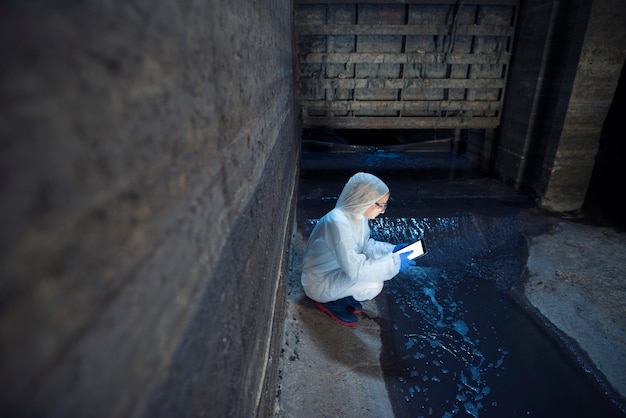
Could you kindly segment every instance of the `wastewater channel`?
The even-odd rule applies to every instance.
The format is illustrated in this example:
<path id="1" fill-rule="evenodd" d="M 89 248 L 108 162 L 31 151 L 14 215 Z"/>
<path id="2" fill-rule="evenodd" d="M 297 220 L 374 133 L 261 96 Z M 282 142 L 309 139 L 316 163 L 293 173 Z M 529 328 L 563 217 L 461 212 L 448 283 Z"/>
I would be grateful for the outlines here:
<path id="1" fill-rule="evenodd" d="M 487 179 L 464 160 L 447 155 L 345 154 L 310 153 L 302 157 L 300 195 L 309 200 L 304 230 L 312 229 L 316 221 L 334 202 L 346 180 L 357 171 L 367 171 L 377 175 L 390 186 L 391 196 L 388 211 L 370 223 L 373 238 L 394 243 L 423 239 L 428 253 L 418 259 L 418 265 L 401 273 L 386 284 L 378 303 L 388 322 L 383 327 L 383 353 L 381 360 L 385 382 L 396 417 L 447 417 L 501 418 L 515 417 L 622 418 L 626 416 L 617 404 L 608 397 L 604 387 L 545 326 L 517 303 L 511 295 L 511 290 L 522 277 L 527 256 L 527 245 L 516 219 L 517 212 L 535 206 L 529 198 L 511 192 L 493 180 Z"/>
<path id="2" fill-rule="evenodd" d="M 377 220 L 374 229 L 381 239 L 397 241 L 392 227 L 404 231 L 415 231 L 415 238 L 423 238 L 429 242 L 429 252 L 418 260 L 420 264 L 390 281 L 384 292 L 389 323 L 383 330 L 385 348 L 382 363 L 387 387 L 396 417 L 542 417 L 599 417 L 608 418 L 625 416 L 607 397 L 599 383 L 572 358 L 569 350 L 517 304 L 507 292 L 522 273 L 523 241 L 513 222 L 500 218 L 485 220 L 469 217 L 458 218 Z M 480 247 L 486 232 L 501 242 L 488 251 Z M 463 266 L 444 261 L 452 257 L 466 262 Z M 477 224 L 493 222 L 492 228 L 476 228 Z M 467 238 L 459 238 L 459 230 L 465 230 Z M 450 253 L 454 245 L 461 245 Z"/>

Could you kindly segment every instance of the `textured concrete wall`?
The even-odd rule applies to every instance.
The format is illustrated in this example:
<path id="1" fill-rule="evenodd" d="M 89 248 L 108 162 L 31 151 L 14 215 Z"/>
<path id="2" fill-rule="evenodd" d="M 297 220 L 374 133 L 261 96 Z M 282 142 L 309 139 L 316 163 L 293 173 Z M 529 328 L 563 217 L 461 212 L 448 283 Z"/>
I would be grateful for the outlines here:
<path id="1" fill-rule="evenodd" d="M 542 207 L 548 210 L 560 212 L 577 210 L 582 207 L 593 169 L 602 129 L 617 83 L 624 58 L 624 3 L 617 0 L 582 0 L 573 2 L 526 0 L 521 2 L 516 41 L 498 141 L 494 169 L 500 178 L 514 184 L 517 189 L 534 194 Z"/>
<path id="2" fill-rule="evenodd" d="M 289 0 L 136 1 L 100 2 L 59 1 L 41 2 L 4 1 L 0 6 L 0 199 L 0 416 L 110 417 L 163 416 L 262 416 L 272 407 L 284 304 L 282 274 L 291 222 L 298 155 L 292 81 L 292 6 Z"/>
<path id="3" fill-rule="evenodd" d="M 615 94 L 626 54 L 626 2 L 619 0 L 594 0 L 591 9 L 579 57 L 566 110 L 563 116 L 563 128 L 551 141 L 556 144 L 552 163 L 544 167 L 544 174 L 542 178 L 546 183 L 542 185 L 543 194 L 540 206 L 552 211 L 567 211 L 580 209 L 584 201 L 590 181 L 599 148 L 602 129 Z"/>
<path id="4" fill-rule="evenodd" d="M 554 155 L 547 155 L 550 131 L 559 133 L 562 126 L 562 114 L 566 109 L 577 58 L 579 53 L 586 20 L 584 13 L 588 13 L 590 1 L 585 2 L 587 7 L 582 9 L 578 3 L 574 11 L 561 1 L 524 0 L 521 4 L 511 70 L 510 71 L 494 168 L 501 178 L 514 184 L 518 188 L 541 195 L 539 184 L 543 171 L 543 166 L 546 158 L 549 165 Z M 572 38 L 572 29 L 576 16 L 571 16 L 575 12 L 582 14 L 577 33 L 577 44 Z M 560 94 L 565 94 L 562 100 Z"/>

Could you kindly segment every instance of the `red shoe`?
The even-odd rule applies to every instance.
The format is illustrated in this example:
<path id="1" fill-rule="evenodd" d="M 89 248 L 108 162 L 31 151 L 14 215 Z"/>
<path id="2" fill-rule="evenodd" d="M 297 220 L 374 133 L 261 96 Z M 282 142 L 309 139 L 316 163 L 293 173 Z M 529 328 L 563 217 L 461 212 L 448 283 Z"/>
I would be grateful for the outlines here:
<path id="1" fill-rule="evenodd" d="M 315 306 L 320 310 L 326 313 L 334 320 L 342 325 L 352 327 L 356 325 L 358 321 L 356 315 L 350 312 L 346 309 L 346 305 L 343 299 L 332 302 L 322 303 L 315 301 Z"/>
<path id="2" fill-rule="evenodd" d="M 348 298 L 344 298 L 347 300 L 347 304 L 346 309 L 356 315 L 361 314 L 362 312 L 362 306 L 360 302 L 355 299 L 351 296 L 346 297 Z"/>

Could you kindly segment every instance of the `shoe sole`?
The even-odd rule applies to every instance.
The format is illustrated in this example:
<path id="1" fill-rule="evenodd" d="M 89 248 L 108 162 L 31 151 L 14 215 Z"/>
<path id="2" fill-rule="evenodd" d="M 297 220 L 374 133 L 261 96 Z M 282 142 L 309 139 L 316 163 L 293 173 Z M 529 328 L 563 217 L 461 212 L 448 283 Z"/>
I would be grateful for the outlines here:
<path id="1" fill-rule="evenodd" d="M 357 322 L 356 321 L 351 323 L 343 321 L 334 315 L 330 310 L 325 307 L 319 302 L 315 301 L 315 306 L 320 310 L 330 316 L 331 318 L 332 319 L 340 324 L 345 326 L 352 327 L 356 326 Z"/>
<path id="2" fill-rule="evenodd" d="M 352 306 L 352 303 L 349 303 L 349 304 L 346 308 L 348 311 L 356 315 L 358 315 L 362 313 L 362 309 L 356 309 Z M 355 297 L 348 297 L 352 300 L 348 302 L 350 302 L 359 303 L 359 305 L 361 304 L 353 298 Z"/>

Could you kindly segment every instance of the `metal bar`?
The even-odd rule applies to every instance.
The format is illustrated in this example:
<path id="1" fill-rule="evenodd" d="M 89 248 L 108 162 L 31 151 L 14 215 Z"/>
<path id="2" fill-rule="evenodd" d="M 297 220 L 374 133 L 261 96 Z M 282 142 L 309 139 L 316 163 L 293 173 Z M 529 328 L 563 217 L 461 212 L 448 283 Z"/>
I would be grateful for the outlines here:
<path id="1" fill-rule="evenodd" d="M 427 78 L 407 78 L 403 79 L 389 78 L 370 78 L 348 79 L 337 78 L 329 79 L 327 78 L 323 79 L 302 77 L 300 80 L 301 86 L 306 89 L 318 88 L 327 89 L 368 89 L 373 88 L 396 89 L 439 89 L 446 88 L 461 89 L 472 88 L 477 89 L 490 88 L 499 89 L 505 87 L 505 80 L 501 79 L 475 79 Z"/>
<path id="2" fill-rule="evenodd" d="M 308 116 L 303 118 L 302 124 L 304 128 L 327 127 L 335 129 L 447 129 L 452 129 L 456 128 L 465 129 L 488 129 L 495 128 L 499 125 L 500 121 L 498 117 L 473 117 L 469 118 L 459 117 L 355 117 L 324 117 Z"/>
<path id="3" fill-rule="evenodd" d="M 379 110 L 390 111 L 388 110 L 408 112 L 422 111 L 426 112 L 445 111 L 499 111 L 501 107 L 501 101 L 440 101 L 436 100 L 426 101 L 413 101 L 409 100 L 399 101 L 366 101 L 362 100 L 356 101 L 334 101 L 312 100 L 303 100 L 302 103 L 305 108 L 310 111 L 327 111 L 336 112 L 359 111 L 366 111 L 370 110 L 374 112 Z"/>
<path id="4" fill-rule="evenodd" d="M 504 53 L 500 54 L 496 53 L 467 54 L 455 53 L 447 55 L 442 53 L 319 53 L 313 52 L 299 58 L 299 62 L 304 64 L 321 63 L 335 63 L 352 64 L 356 63 L 379 64 L 485 64 L 507 64 L 510 60 L 511 53 Z"/>
<path id="5" fill-rule="evenodd" d="M 361 35 L 429 35 L 438 36 L 442 34 L 449 34 L 452 29 L 451 25 L 397 25 L 339 24 L 297 24 L 297 33 L 301 36 L 324 35 L 340 36 Z M 497 25 L 463 25 L 456 28 L 456 34 L 463 36 L 512 36 L 514 32 L 513 26 Z"/>

